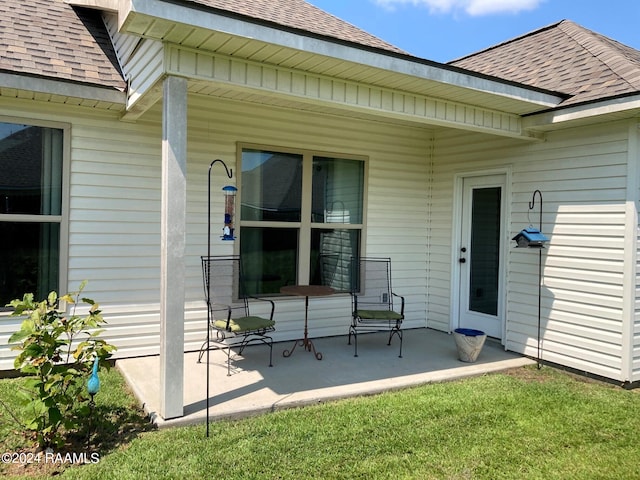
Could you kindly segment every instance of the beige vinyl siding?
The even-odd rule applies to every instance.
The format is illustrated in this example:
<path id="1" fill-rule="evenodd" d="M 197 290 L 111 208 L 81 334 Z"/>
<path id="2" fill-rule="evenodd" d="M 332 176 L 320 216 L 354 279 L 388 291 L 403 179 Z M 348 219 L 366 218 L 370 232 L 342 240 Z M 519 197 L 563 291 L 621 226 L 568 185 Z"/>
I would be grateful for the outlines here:
<path id="1" fill-rule="evenodd" d="M 90 291 L 101 292 L 98 301 L 111 304 L 134 303 L 159 303 L 160 169 L 160 129 L 156 126 L 146 126 L 142 123 L 128 125 L 117 122 L 106 124 L 85 122 L 74 126 L 72 146 L 69 275 L 70 288 L 84 279 L 90 279 Z"/>
<path id="2" fill-rule="evenodd" d="M 235 172 L 236 142 L 244 142 L 368 157 L 369 167 L 365 249 L 368 255 L 390 256 L 393 260 L 393 277 L 395 290 L 406 297 L 407 328 L 426 325 L 426 256 L 428 196 L 427 156 L 430 135 L 424 130 L 253 105 L 244 103 L 191 96 L 189 100 L 187 252 L 187 267 L 185 341 L 187 349 L 198 349 L 205 335 L 206 311 L 204 307 L 199 257 L 206 253 L 206 194 L 208 165 L 214 158 L 222 158 Z M 89 281 L 84 294 L 100 303 L 108 324 L 106 338 L 119 348 L 116 357 L 157 354 L 159 342 L 161 120 L 161 105 L 157 105 L 135 123 L 121 122 L 116 114 L 104 114 L 85 108 L 56 108 L 2 99 L 2 108 L 10 115 L 57 120 L 71 124 L 71 180 L 69 223 L 68 289 L 73 291 L 84 278 Z M 312 300 L 310 311 L 310 335 L 346 335 L 350 314 L 350 297 L 342 296 Z M 303 299 L 284 298 L 277 301 L 277 340 L 291 340 L 302 335 Z M 234 243 L 218 241 L 223 209 L 221 187 L 229 182 L 222 167 L 214 169 L 212 210 L 213 254 L 233 253 Z M 19 324 L 14 318 L 1 317 L 0 322 L 0 369 L 12 368 L 13 354 L 5 342 Z"/>
<path id="3" fill-rule="evenodd" d="M 433 242 L 444 256 L 436 259 L 431 255 L 431 277 L 436 271 L 444 281 L 451 277 L 451 234 L 453 227 L 450 218 L 452 210 L 451 186 L 456 173 L 506 167 L 511 171 L 511 217 L 509 221 L 507 265 L 507 289 L 506 336 L 503 340 L 507 349 L 536 356 L 537 332 L 538 253 L 534 250 L 514 249 L 510 238 L 530 223 L 538 227 L 539 204 L 530 212 L 528 205 L 535 189 L 543 192 L 543 231 L 550 239 L 550 244 L 543 252 L 542 324 L 544 333 L 543 359 L 611 378 L 622 378 L 622 355 L 625 234 L 626 216 L 627 126 L 623 122 L 578 129 L 571 129 L 547 134 L 546 142 L 522 144 L 474 135 L 443 132 L 436 136 L 433 199 Z M 447 330 L 450 293 L 443 287 L 436 297 L 430 286 L 429 325 Z"/>

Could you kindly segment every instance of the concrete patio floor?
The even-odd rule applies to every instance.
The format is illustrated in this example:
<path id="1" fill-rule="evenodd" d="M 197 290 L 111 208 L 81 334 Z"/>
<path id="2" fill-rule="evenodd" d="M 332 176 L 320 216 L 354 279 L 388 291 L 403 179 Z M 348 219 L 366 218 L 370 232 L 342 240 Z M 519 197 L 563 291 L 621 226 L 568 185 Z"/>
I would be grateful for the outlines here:
<path id="1" fill-rule="evenodd" d="M 299 346 L 289 358 L 282 357 L 283 350 L 291 348 L 293 341 L 273 343 L 273 367 L 268 367 L 268 348 L 264 346 L 250 346 L 232 364 L 231 376 L 227 376 L 226 357 L 222 351 L 210 351 L 210 420 L 242 417 L 281 409 L 313 404 L 353 396 L 366 395 L 423 384 L 449 380 L 503 370 L 535 363 L 533 360 L 504 350 L 497 342 L 487 341 L 476 363 L 459 362 L 453 336 L 429 329 L 414 329 L 404 331 L 403 358 L 399 358 L 397 339 L 388 347 L 385 333 L 364 334 L 358 337 L 358 357 L 354 357 L 353 345 L 348 346 L 346 336 L 312 339 L 316 349 L 324 355 L 321 361 Z M 118 360 L 116 364 L 145 410 L 159 427 L 201 423 L 206 422 L 206 363 L 197 363 L 198 352 L 185 353 L 184 378 L 184 417 L 166 420 L 158 415 L 159 401 L 159 356 Z"/>

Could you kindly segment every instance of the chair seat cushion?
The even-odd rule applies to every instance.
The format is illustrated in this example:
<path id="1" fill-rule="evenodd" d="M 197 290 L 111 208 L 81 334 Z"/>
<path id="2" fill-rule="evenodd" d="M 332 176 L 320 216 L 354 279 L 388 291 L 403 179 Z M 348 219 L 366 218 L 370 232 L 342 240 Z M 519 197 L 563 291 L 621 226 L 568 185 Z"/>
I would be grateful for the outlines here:
<path id="1" fill-rule="evenodd" d="M 230 320 L 228 330 L 235 333 L 239 333 L 269 328 L 275 326 L 275 321 L 256 316 L 249 316 L 245 317 L 241 317 Z M 226 320 L 216 320 L 214 323 L 216 329 L 225 330 L 226 328 Z"/>
<path id="2" fill-rule="evenodd" d="M 355 316 L 363 320 L 400 320 L 404 317 L 402 315 L 394 311 L 390 310 L 358 310 L 355 312 Z"/>

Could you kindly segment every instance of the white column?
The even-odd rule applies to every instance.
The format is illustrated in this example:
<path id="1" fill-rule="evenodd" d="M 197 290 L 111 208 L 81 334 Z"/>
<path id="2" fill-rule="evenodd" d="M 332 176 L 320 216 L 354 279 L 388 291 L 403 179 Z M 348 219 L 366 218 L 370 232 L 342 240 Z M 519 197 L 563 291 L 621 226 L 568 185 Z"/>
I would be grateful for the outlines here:
<path id="1" fill-rule="evenodd" d="M 636 119 L 629 121 L 628 136 L 627 181 L 624 255 L 623 280 L 622 329 L 621 376 L 620 380 L 631 382 L 636 381 L 634 362 L 634 352 L 637 348 L 635 331 L 637 327 L 638 280 L 638 251 L 640 247 L 638 243 L 640 232 L 638 216 L 639 212 L 638 204 L 640 200 L 638 193 L 640 188 L 640 123 Z"/>
<path id="2" fill-rule="evenodd" d="M 164 81 L 163 104 L 162 159 L 161 239 L 161 285 L 160 308 L 160 415 L 165 419 L 183 416 L 184 353 L 185 283 L 186 180 L 187 132 L 187 79 L 169 76 Z"/>

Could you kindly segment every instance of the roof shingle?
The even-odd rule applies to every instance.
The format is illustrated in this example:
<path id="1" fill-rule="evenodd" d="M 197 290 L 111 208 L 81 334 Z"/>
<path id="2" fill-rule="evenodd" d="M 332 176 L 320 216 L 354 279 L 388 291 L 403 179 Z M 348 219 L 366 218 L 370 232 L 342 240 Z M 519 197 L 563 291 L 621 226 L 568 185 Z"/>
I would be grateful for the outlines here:
<path id="1" fill-rule="evenodd" d="M 252 18 L 259 21 L 273 23 L 290 28 L 319 35 L 331 37 L 343 41 L 356 43 L 362 45 L 400 53 L 407 53 L 397 47 L 343 20 L 338 18 L 303 0 L 182 0 L 186 3 L 193 3 Z"/>
<path id="2" fill-rule="evenodd" d="M 102 20 L 98 11 L 72 7 L 61 0 L 31 0 L 9 1 L 3 0 L 0 4 L 0 71 L 47 77 L 96 85 L 124 91 L 126 84 L 121 73 L 113 47 Z"/>
<path id="3" fill-rule="evenodd" d="M 584 28 L 568 20 L 564 20 L 558 23 L 451 62 L 455 66 L 540 88 L 556 91 L 570 96 L 562 105 L 568 105 L 640 92 L 640 52 L 613 40 Z"/>

